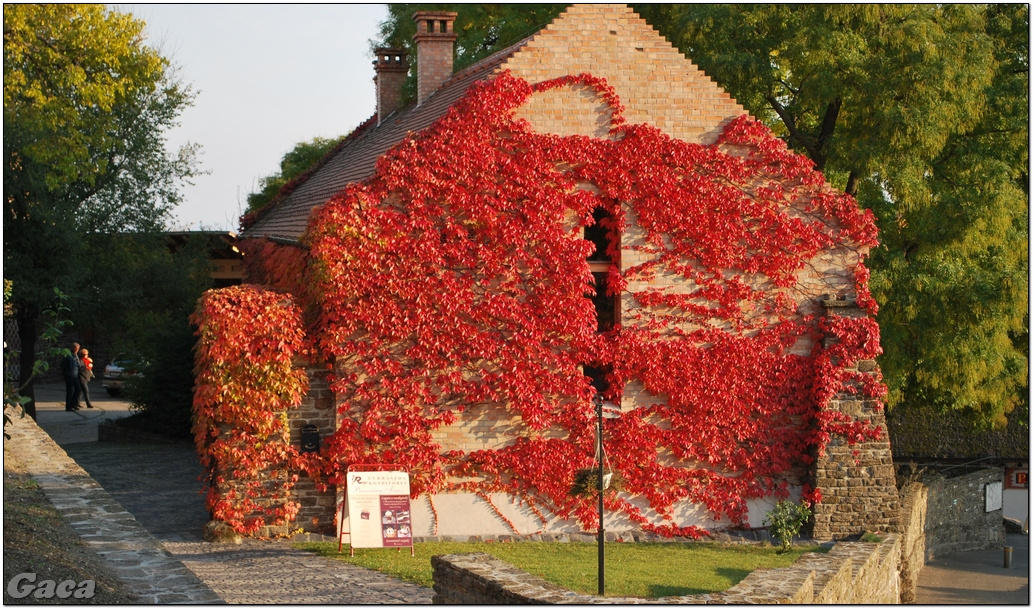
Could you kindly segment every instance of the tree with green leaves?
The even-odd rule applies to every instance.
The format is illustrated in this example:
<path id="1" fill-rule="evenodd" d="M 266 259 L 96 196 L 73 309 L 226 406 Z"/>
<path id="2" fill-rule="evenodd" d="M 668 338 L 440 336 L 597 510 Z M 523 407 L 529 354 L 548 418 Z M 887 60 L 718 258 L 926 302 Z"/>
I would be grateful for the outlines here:
<path id="1" fill-rule="evenodd" d="M 40 337 L 40 346 L 43 352 L 33 363 L 32 369 L 23 374 L 17 382 L 5 377 L 11 360 L 18 358 L 18 352 L 8 349 L 6 343 L 4 351 L 4 413 L 3 417 L 4 439 L 10 439 L 5 427 L 13 421 L 7 412 L 8 407 L 20 411 L 18 416 L 23 417 L 28 414 L 35 418 L 35 405 L 33 399 L 25 393 L 25 388 L 35 378 L 47 372 L 51 360 L 69 355 L 71 351 L 66 347 L 59 346 L 57 341 L 61 338 L 64 329 L 72 324 L 67 316 L 69 310 L 64 306 L 65 296 L 55 288 L 51 306 L 43 311 L 41 318 L 43 328 Z M 7 317 L 12 310 L 9 306 L 13 293 L 13 282 L 4 279 L 4 316 Z"/>
<path id="2" fill-rule="evenodd" d="M 259 191 L 248 194 L 246 213 L 256 212 L 262 209 L 276 198 L 282 187 L 293 179 L 311 168 L 341 141 L 344 137 L 332 138 L 326 138 L 318 136 L 309 141 L 299 143 L 282 157 L 279 171 L 259 179 Z"/>
<path id="3" fill-rule="evenodd" d="M 122 247 L 140 250 L 139 262 L 131 266 L 132 285 L 138 296 L 133 299 L 134 305 L 119 316 L 123 325 L 125 351 L 139 358 L 141 374 L 128 380 L 125 393 L 135 412 L 133 416 L 119 420 L 119 424 L 162 435 L 184 438 L 190 437 L 194 379 L 194 348 L 197 342 L 196 327 L 189 323 L 189 317 L 203 293 L 213 285 L 210 272 L 209 250 L 217 239 L 203 233 L 194 233 L 173 251 L 165 245 L 155 250 L 147 240 L 137 238 Z"/>
<path id="4" fill-rule="evenodd" d="M 965 412 L 977 426 L 999 425 L 1028 392 L 1028 122 L 1029 26 L 1027 5 L 922 5 L 645 4 L 631 6 L 745 107 L 797 151 L 808 156 L 834 185 L 853 195 L 878 218 L 881 246 L 870 254 L 871 288 L 879 304 L 884 354 L 879 361 L 890 392 L 888 404 L 896 408 L 930 407 Z M 418 10 L 456 10 L 457 69 L 514 43 L 559 14 L 562 5 L 397 5 L 392 5 L 375 46 L 412 47 L 412 14 Z"/>
<path id="5" fill-rule="evenodd" d="M 196 173 L 196 147 L 187 145 L 175 154 L 167 152 L 165 135 L 194 97 L 190 89 L 178 81 L 170 62 L 142 43 L 143 22 L 100 5 L 7 4 L 4 11 L 4 275 L 15 284 L 13 307 L 22 343 L 21 370 L 31 370 L 40 317 L 55 287 L 69 295 L 69 306 L 75 311 L 77 302 L 94 300 L 97 285 L 86 283 L 84 270 L 97 261 L 85 258 L 87 235 L 109 232 L 155 232 L 163 229 L 180 198 L 179 185 Z"/>

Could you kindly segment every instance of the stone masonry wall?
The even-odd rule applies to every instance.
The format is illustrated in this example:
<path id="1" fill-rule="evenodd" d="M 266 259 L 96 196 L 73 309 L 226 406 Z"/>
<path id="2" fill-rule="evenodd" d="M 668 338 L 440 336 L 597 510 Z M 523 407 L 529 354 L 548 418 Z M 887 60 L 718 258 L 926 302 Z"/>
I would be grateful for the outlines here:
<path id="1" fill-rule="evenodd" d="M 900 603 L 915 603 L 918 576 L 925 563 L 937 556 L 962 551 L 1003 547 L 1005 539 L 1002 510 L 985 511 L 985 488 L 988 483 L 1003 481 L 1003 469 L 993 468 L 954 478 L 946 478 L 939 474 L 925 477 L 921 482 L 911 482 L 900 490 L 902 531 L 900 554 Z"/>
<path id="2" fill-rule="evenodd" d="M 321 439 L 331 435 L 336 431 L 337 426 L 335 401 L 327 382 L 327 370 L 312 368 L 306 368 L 309 379 L 309 391 L 297 408 L 287 411 L 291 445 L 300 446 L 302 429 L 307 425 L 315 425 L 318 429 Z M 315 484 L 308 476 L 301 474 L 293 492 L 300 505 L 296 521 L 296 526 L 310 532 L 333 534 L 336 504 L 334 490 L 321 492 L 316 489 Z"/>
<path id="3" fill-rule="evenodd" d="M 916 597 L 918 576 L 925 563 L 925 545 L 926 541 L 925 530 L 927 514 L 928 488 L 920 483 L 911 483 L 901 490 L 901 516 L 902 524 L 900 568 L 899 574 L 900 588 L 900 602 L 906 604 L 915 603 Z"/>
<path id="4" fill-rule="evenodd" d="M 992 468 L 961 476 L 948 478 L 936 473 L 926 477 L 921 481 L 928 488 L 927 515 L 924 529 L 925 537 L 925 562 L 938 556 L 963 551 L 1003 547 L 1005 540 L 1005 531 L 1003 521 L 1003 511 L 999 509 L 989 512 L 985 511 L 985 490 L 987 485 L 994 482 L 1003 483 L 1004 471 L 999 468 Z"/>
<path id="5" fill-rule="evenodd" d="M 857 420 L 869 422 L 882 430 L 882 439 L 849 445 L 844 438 L 834 437 L 815 464 L 815 486 L 822 492 L 822 501 L 815 505 L 812 537 L 817 540 L 832 540 L 843 539 L 865 532 L 901 532 L 900 502 L 884 414 L 874 400 L 864 400 L 848 394 L 841 394 L 829 405 L 832 409 L 845 413 Z M 825 299 L 824 303 L 830 315 L 857 317 L 865 314 L 853 300 L 839 300 Z M 877 369 L 874 361 L 860 361 L 855 369 L 862 372 L 873 372 Z"/>
<path id="6" fill-rule="evenodd" d="M 839 542 L 826 554 L 808 553 L 787 568 L 756 570 L 736 585 L 723 592 L 656 599 L 601 597 L 573 592 L 546 582 L 483 552 L 432 557 L 435 596 L 434 604 L 637 604 L 743 604 L 766 603 L 819 604 L 894 604 L 899 602 L 897 575 L 900 552 L 900 537 L 890 534 L 881 543 Z"/>

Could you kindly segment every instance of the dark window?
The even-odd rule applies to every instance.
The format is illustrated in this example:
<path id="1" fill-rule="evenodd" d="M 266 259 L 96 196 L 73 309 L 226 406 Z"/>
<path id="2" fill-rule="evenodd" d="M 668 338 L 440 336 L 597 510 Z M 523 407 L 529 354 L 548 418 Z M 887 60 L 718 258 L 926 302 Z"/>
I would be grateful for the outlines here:
<path id="1" fill-rule="evenodd" d="M 584 238 L 595 246 L 595 250 L 587 258 L 592 272 L 595 294 L 591 295 L 597 318 L 597 332 L 608 332 L 619 322 L 619 297 L 607 295 L 607 277 L 615 262 L 607 251 L 610 240 L 616 238 L 608 225 L 611 217 L 605 208 L 599 206 L 593 212 L 594 225 L 584 227 Z M 610 388 L 606 376 L 610 368 L 586 364 L 582 367 L 584 375 L 589 378 L 596 391 L 601 394 L 607 393 Z"/>
<path id="2" fill-rule="evenodd" d="M 616 320 L 616 311 L 617 299 L 606 294 L 606 281 L 608 273 L 602 272 L 593 272 L 595 294 L 592 298 L 596 311 L 598 324 L 597 327 L 597 332 L 605 332 L 612 329 Z"/>
<path id="3" fill-rule="evenodd" d="M 609 228 L 603 226 L 603 219 L 609 220 L 610 214 L 602 207 L 597 207 L 593 213 L 594 224 L 590 226 L 586 226 L 584 230 L 584 238 L 595 245 L 595 250 L 587 259 L 592 262 L 608 262 L 612 259 L 607 252 L 607 245 L 609 241 Z"/>
<path id="4" fill-rule="evenodd" d="M 590 366 L 585 365 L 583 368 L 583 374 L 591 380 L 591 384 L 599 394 L 605 394 L 609 389 L 610 385 L 606 377 L 609 368 Z"/>

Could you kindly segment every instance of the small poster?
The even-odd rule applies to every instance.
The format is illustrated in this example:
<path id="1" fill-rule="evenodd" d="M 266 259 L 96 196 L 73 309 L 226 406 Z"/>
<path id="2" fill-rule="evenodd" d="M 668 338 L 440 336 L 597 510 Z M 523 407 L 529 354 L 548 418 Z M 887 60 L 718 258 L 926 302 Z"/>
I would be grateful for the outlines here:
<path id="1" fill-rule="evenodd" d="M 409 547 L 413 546 L 408 472 L 399 471 L 369 471 L 365 472 L 349 472 L 347 476 L 347 504 L 351 544 L 351 548 Z"/>
<path id="2" fill-rule="evenodd" d="M 985 487 L 985 511 L 986 513 L 1003 509 L 1003 485 L 1001 481 L 988 482 Z"/>

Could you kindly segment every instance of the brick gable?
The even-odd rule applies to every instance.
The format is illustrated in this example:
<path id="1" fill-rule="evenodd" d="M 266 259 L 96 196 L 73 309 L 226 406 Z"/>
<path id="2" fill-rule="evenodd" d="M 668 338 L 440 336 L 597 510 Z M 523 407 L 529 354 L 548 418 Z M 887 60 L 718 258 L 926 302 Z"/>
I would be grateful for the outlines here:
<path id="1" fill-rule="evenodd" d="M 624 114 L 628 122 L 651 124 L 670 136 L 689 142 L 712 143 L 726 122 L 746 112 L 740 105 L 630 8 L 622 5 L 574 5 L 525 44 L 523 48 L 499 66 L 532 83 L 544 81 L 570 74 L 588 73 L 605 79 L 617 92 L 626 109 Z M 564 110 L 565 96 L 562 90 L 536 96 L 518 115 L 529 119 L 538 131 L 562 134 L 570 134 L 570 121 Z"/>

